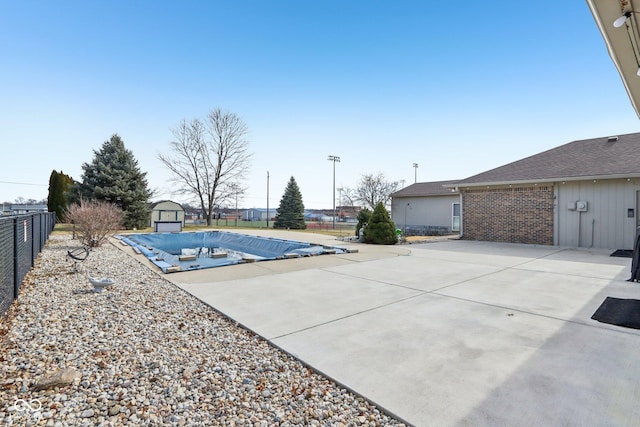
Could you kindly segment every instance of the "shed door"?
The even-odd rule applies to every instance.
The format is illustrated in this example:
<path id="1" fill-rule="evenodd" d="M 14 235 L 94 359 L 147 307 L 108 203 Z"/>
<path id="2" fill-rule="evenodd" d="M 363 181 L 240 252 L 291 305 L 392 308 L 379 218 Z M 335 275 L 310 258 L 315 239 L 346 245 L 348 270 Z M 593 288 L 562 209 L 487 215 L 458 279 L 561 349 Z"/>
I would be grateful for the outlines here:
<path id="1" fill-rule="evenodd" d="M 177 211 L 160 211 L 159 220 L 162 221 L 174 221 L 178 220 L 177 213 Z"/>

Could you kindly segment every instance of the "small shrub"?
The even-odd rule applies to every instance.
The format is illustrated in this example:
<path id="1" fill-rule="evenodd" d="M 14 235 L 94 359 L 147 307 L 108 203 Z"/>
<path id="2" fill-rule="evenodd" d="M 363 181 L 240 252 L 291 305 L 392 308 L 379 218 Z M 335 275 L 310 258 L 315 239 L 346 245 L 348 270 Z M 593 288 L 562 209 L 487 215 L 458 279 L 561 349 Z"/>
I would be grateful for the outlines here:
<path id="1" fill-rule="evenodd" d="M 391 219 L 386 209 L 382 203 L 379 203 L 374 210 L 370 220 L 364 231 L 364 243 L 383 244 L 389 245 L 396 244 L 398 241 L 395 224 Z"/>
<path id="2" fill-rule="evenodd" d="M 85 245 L 91 247 L 96 247 L 101 245 L 107 238 L 110 235 L 121 228 L 123 217 L 122 210 L 113 204 L 102 201 L 86 201 L 81 199 L 79 204 L 70 205 L 65 214 L 66 221 L 74 224 L 76 234 L 79 240 Z"/>

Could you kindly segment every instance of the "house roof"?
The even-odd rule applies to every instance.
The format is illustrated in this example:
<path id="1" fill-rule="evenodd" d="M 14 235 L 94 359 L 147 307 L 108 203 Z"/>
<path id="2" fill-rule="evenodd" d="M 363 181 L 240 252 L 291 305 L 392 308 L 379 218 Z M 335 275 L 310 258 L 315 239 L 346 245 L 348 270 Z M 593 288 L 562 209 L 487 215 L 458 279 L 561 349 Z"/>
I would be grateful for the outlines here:
<path id="1" fill-rule="evenodd" d="M 640 177 L 640 133 L 629 134 L 575 141 L 470 177 L 457 182 L 457 186 L 540 182 L 566 181 L 592 179 Z"/>
<path id="2" fill-rule="evenodd" d="M 455 189 L 453 192 L 450 187 L 448 188 L 445 186 L 454 186 L 459 180 L 449 180 L 447 181 L 423 182 L 415 183 L 392 194 L 391 196 L 395 198 L 408 197 L 429 196 L 448 195 L 455 194 Z"/>
<path id="3" fill-rule="evenodd" d="M 640 57 L 640 22 L 636 2 L 625 0 L 586 0 L 606 45 L 609 54 L 621 78 L 635 112 L 640 116 L 640 78 L 637 74 L 639 66 L 637 57 Z M 614 26 L 619 17 L 628 16 L 626 20 L 624 18 Z"/>

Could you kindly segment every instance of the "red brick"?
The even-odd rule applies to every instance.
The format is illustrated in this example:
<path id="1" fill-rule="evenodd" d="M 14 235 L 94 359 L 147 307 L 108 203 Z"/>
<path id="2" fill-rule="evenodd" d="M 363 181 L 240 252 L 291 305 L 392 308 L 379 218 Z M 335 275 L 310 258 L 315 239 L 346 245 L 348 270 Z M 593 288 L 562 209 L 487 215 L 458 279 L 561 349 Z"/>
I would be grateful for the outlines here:
<path id="1" fill-rule="evenodd" d="M 462 190 L 462 204 L 463 238 L 470 240 L 553 245 L 554 193 L 552 185 L 507 188 L 475 189 Z"/>

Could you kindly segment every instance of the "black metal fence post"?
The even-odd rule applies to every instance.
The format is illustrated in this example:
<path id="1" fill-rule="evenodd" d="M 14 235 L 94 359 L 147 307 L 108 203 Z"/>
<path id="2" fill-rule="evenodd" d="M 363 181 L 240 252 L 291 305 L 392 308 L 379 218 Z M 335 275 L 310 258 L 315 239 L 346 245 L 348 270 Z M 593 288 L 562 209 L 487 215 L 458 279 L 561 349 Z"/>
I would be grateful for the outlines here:
<path id="1" fill-rule="evenodd" d="M 18 250 L 19 246 L 18 241 L 18 224 L 19 218 L 13 218 L 14 230 L 13 256 L 14 258 L 14 275 L 13 279 L 14 295 L 14 299 L 18 298 L 19 284 L 20 283 L 19 276 L 19 255 Z"/>

